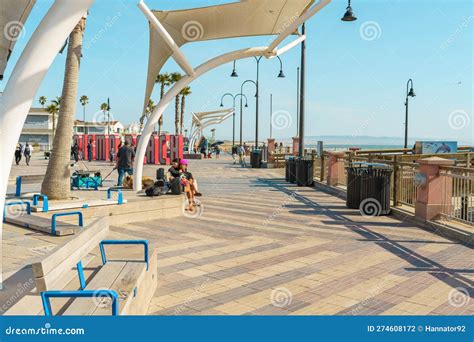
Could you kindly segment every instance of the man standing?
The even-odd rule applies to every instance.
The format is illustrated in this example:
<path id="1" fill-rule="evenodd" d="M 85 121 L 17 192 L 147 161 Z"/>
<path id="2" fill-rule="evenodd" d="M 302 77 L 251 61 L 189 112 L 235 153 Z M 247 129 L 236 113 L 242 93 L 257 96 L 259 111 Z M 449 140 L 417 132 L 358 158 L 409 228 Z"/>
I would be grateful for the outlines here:
<path id="1" fill-rule="evenodd" d="M 89 141 L 87 145 L 87 147 L 88 161 L 90 162 L 92 161 L 93 151 L 92 152 L 93 146 L 93 145 L 91 141 Z"/>
<path id="2" fill-rule="evenodd" d="M 23 147 L 21 143 L 19 143 L 16 148 L 15 151 L 15 159 L 16 165 L 19 165 L 19 163 L 21 160 Z"/>
<path id="3" fill-rule="evenodd" d="M 29 163 L 31 158 L 31 147 L 28 142 L 27 142 L 25 146 L 24 153 L 25 158 L 26 162 L 26 163 L 29 167 Z"/>
<path id="4" fill-rule="evenodd" d="M 125 173 L 130 174 L 128 175 L 133 175 L 133 161 L 135 157 L 135 151 L 129 146 L 129 142 L 125 141 L 124 145 L 119 150 L 117 156 L 117 163 L 118 175 L 119 173 L 118 179 L 117 186 L 122 186 L 123 180 Z"/>

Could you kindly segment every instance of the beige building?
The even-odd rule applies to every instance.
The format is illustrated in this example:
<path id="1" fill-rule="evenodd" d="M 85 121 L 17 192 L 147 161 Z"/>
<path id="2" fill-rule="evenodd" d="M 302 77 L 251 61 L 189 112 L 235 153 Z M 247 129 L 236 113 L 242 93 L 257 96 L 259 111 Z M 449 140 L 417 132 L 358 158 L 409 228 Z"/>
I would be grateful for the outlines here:
<path id="1" fill-rule="evenodd" d="M 20 143 L 24 144 L 27 142 L 35 148 L 44 151 L 48 151 L 52 149 L 53 139 L 53 121 L 52 114 L 48 113 L 46 109 L 42 108 L 34 108 L 32 107 L 29 112 L 23 127 L 19 141 Z"/>

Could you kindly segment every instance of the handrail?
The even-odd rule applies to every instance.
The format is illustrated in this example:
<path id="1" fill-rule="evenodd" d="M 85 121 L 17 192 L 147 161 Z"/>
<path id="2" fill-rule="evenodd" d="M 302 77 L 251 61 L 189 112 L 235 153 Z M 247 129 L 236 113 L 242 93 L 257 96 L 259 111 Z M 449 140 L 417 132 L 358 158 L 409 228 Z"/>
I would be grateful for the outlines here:
<path id="1" fill-rule="evenodd" d="M 51 233 L 52 235 L 56 235 L 57 225 L 57 217 L 68 216 L 78 215 L 78 224 L 81 228 L 83 225 L 83 216 L 82 212 L 76 211 L 75 212 L 71 212 L 57 213 L 52 215 L 51 220 L 52 220 Z"/>
<path id="2" fill-rule="evenodd" d="M 103 289 L 99 289 L 95 290 L 91 290 L 69 291 L 49 291 L 41 292 L 41 295 L 43 306 L 45 316 L 53 316 L 51 308 L 50 298 L 82 298 L 87 297 L 94 298 L 98 297 L 100 298 L 106 296 L 112 299 L 112 303 L 111 307 L 113 316 L 119 315 L 118 304 L 118 296 L 117 292 L 113 290 Z"/>
<path id="3" fill-rule="evenodd" d="M 149 261 L 149 250 L 148 241 L 146 240 L 102 240 L 99 245 L 100 250 L 103 264 L 105 265 L 107 262 L 104 246 L 105 244 L 114 245 L 131 245 L 142 244 L 144 247 L 144 261 L 146 264 L 146 268 L 148 271 Z"/>

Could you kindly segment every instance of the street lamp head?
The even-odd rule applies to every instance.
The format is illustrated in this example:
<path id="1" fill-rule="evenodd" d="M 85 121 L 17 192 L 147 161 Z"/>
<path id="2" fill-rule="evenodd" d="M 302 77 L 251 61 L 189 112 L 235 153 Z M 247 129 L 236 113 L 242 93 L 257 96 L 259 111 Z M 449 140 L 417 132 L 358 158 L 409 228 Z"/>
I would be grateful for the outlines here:
<path id="1" fill-rule="evenodd" d="M 238 75 L 235 69 L 234 68 L 230 76 L 233 77 L 238 77 Z"/>
<path id="2" fill-rule="evenodd" d="M 407 95 L 407 96 L 414 97 L 417 95 L 415 93 L 413 87 L 411 87 L 408 94 Z"/>
<path id="3" fill-rule="evenodd" d="M 245 107 L 246 108 L 248 108 L 248 104 L 246 102 Z"/>
<path id="4" fill-rule="evenodd" d="M 279 73 L 278 78 L 285 78 L 286 77 L 282 69 L 281 69 Z"/>
<path id="5" fill-rule="evenodd" d="M 223 103 L 221 101 L 220 107 L 224 107 Z"/>
<path id="6" fill-rule="evenodd" d="M 348 3 L 348 7 L 347 5 L 346 11 L 341 19 L 343 21 L 348 22 L 357 20 L 358 19 L 354 16 L 352 8 L 349 0 Z"/>

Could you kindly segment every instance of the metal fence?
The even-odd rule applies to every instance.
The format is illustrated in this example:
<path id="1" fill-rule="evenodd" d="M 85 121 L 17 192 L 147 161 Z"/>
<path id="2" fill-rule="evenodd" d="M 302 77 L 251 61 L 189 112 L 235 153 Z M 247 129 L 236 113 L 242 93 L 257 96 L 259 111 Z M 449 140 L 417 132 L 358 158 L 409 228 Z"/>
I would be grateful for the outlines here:
<path id="1" fill-rule="evenodd" d="M 445 219 L 454 220 L 469 224 L 474 224 L 474 169 L 451 167 L 453 168 L 441 168 L 441 174 L 446 178 L 443 184 L 443 196 L 446 200 L 446 203 L 442 203 L 442 214 Z"/>

